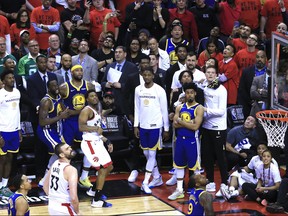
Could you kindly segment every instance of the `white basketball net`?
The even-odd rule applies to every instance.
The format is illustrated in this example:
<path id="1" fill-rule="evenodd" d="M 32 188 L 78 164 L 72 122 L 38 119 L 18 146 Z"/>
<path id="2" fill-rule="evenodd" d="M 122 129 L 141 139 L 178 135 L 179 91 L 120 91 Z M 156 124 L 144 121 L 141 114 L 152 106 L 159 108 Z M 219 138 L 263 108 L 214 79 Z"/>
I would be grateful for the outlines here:
<path id="1" fill-rule="evenodd" d="M 278 111 L 280 112 L 272 113 L 273 112 L 266 113 L 262 111 L 261 111 L 256 114 L 256 115 L 259 121 L 262 125 L 267 135 L 268 142 L 268 146 L 271 147 L 280 147 L 283 149 L 285 145 L 284 142 L 285 133 L 287 129 L 288 121 L 284 121 L 283 118 L 287 118 L 288 116 L 288 112 Z"/>

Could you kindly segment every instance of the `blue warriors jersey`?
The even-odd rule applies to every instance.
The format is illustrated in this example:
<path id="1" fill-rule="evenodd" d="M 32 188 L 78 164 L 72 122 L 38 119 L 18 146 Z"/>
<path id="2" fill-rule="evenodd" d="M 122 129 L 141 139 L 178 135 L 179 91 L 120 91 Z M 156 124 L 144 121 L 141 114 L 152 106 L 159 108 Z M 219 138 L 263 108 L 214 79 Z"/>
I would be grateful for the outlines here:
<path id="1" fill-rule="evenodd" d="M 8 202 L 8 215 L 11 216 L 16 216 L 16 211 L 15 204 L 16 206 L 16 201 L 19 197 L 23 197 L 27 202 L 28 204 L 28 201 L 24 195 L 20 193 L 15 192 L 9 199 Z M 29 206 L 27 210 L 24 215 L 24 216 L 28 216 L 30 215 L 30 211 Z"/>
<path id="2" fill-rule="evenodd" d="M 52 98 L 50 95 L 46 94 L 43 98 L 42 100 L 45 99 L 47 99 L 51 101 L 53 105 L 51 109 L 48 112 L 48 118 L 53 118 L 59 115 L 60 112 L 62 111 L 61 104 L 62 99 L 58 95 L 56 99 Z M 44 126 L 47 129 L 53 129 L 57 131 L 60 135 L 62 132 L 62 121 L 60 120 L 52 124 Z"/>
<path id="3" fill-rule="evenodd" d="M 188 213 L 187 215 L 199 216 L 203 216 L 204 214 L 204 208 L 200 203 L 200 199 L 199 199 L 203 192 L 204 194 L 205 190 L 201 189 L 196 189 L 192 191 L 189 198 Z"/>
<path id="4" fill-rule="evenodd" d="M 85 94 L 88 90 L 88 82 L 83 80 L 82 81 L 82 85 L 79 87 L 74 86 L 71 82 L 71 81 L 65 83 L 67 87 L 67 93 L 66 97 L 63 98 L 64 105 L 70 109 L 73 110 L 82 110 L 86 104 L 85 95 Z M 78 121 L 78 115 L 74 115 L 76 116 L 71 116 L 70 119 L 73 118 L 77 119 Z"/>
<path id="5" fill-rule="evenodd" d="M 185 103 L 181 106 L 183 107 L 180 109 L 179 117 L 180 117 L 182 121 L 189 122 L 195 118 L 196 108 L 200 105 L 197 103 L 196 105 L 189 107 L 188 107 L 187 103 Z M 187 128 L 181 127 L 182 128 L 177 128 L 177 136 L 191 137 L 195 137 L 195 131 L 193 131 Z"/>
<path id="6" fill-rule="evenodd" d="M 170 65 L 171 65 L 175 64 L 178 60 L 178 58 L 175 52 L 175 49 L 178 44 L 173 43 L 172 38 L 168 38 L 167 40 L 166 38 L 166 43 L 165 50 L 168 54 L 170 59 Z M 189 44 L 189 42 L 187 40 L 183 40 L 181 43 L 186 45 L 187 47 Z"/>

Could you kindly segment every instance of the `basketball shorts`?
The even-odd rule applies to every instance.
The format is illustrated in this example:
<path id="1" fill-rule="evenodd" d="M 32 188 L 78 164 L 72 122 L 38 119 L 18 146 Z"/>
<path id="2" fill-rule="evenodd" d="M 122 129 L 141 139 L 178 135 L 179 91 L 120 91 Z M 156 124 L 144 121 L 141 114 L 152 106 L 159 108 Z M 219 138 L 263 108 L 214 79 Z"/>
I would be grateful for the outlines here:
<path id="1" fill-rule="evenodd" d="M 102 140 L 100 139 L 98 140 L 82 140 L 81 145 L 81 149 L 87 158 L 90 163 L 92 167 L 94 167 L 98 170 L 103 167 L 106 168 L 113 163 L 110 156 L 104 145 Z"/>
<path id="2" fill-rule="evenodd" d="M 191 170 L 196 170 L 200 166 L 197 159 L 197 142 L 195 137 L 191 137 L 177 136 L 174 156 L 174 167 L 179 168 L 185 168 L 188 164 L 188 168 Z"/>
<path id="3" fill-rule="evenodd" d="M 52 129 L 46 129 L 39 126 L 38 126 L 37 130 L 37 134 L 39 138 L 48 148 L 49 155 L 54 153 L 54 149 L 57 144 L 62 143 L 61 138 L 57 132 L 58 131 L 56 131 Z"/>
<path id="4" fill-rule="evenodd" d="M 71 204 L 69 203 L 63 203 L 51 200 L 49 200 L 48 207 L 49 216 L 50 215 L 64 215 L 75 216 L 77 215 L 74 210 Z"/>
<path id="5" fill-rule="evenodd" d="M 65 119 L 65 121 L 63 121 L 63 135 L 64 139 L 67 144 L 72 145 L 73 143 L 73 141 L 80 142 L 81 142 L 82 138 L 82 132 L 79 131 L 78 120 L 78 118 L 74 119 L 75 118 L 71 119 Z"/>
<path id="6" fill-rule="evenodd" d="M 140 141 L 140 145 L 143 150 L 153 150 L 162 149 L 162 129 L 159 128 L 155 129 L 146 129 L 140 128 L 139 133 Z"/>
<path id="7" fill-rule="evenodd" d="M 4 146 L 1 148 L 0 149 L 0 155 L 6 155 L 7 153 L 8 152 L 13 153 L 17 153 L 19 150 L 20 142 L 19 135 L 19 131 L 15 131 L 13 132 L 1 132 L 1 134 L 5 142 Z"/>

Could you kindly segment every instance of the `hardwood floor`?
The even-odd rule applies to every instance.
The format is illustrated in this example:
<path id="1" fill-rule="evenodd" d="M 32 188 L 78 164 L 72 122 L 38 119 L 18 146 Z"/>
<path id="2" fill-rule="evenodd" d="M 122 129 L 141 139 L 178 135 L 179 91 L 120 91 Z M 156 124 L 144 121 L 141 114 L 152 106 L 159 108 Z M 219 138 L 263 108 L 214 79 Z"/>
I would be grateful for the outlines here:
<path id="1" fill-rule="evenodd" d="M 85 190 L 79 188 L 80 209 L 83 215 L 185 215 L 187 208 L 188 194 L 186 193 L 184 198 L 174 201 L 169 201 L 168 196 L 175 190 L 176 186 L 166 186 L 165 183 L 171 176 L 166 169 L 161 171 L 164 183 L 162 186 L 152 189 L 152 195 L 146 195 L 139 189 L 144 178 L 144 174 L 140 173 L 136 183 L 128 183 L 127 180 L 129 173 L 123 173 L 111 174 L 107 180 L 104 189 L 104 193 L 108 196 L 108 201 L 113 204 L 113 208 L 93 208 L 90 206 L 91 198 L 86 195 Z M 221 198 L 214 199 L 213 205 L 216 215 L 226 215 L 230 216 L 241 215 L 277 215 L 275 214 L 270 214 L 266 211 L 265 207 L 251 201 L 245 201 L 240 195 L 236 200 L 232 200 L 228 202 Z M 31 215 L 48 215 L 47 202 L 47 198 L 41 189 L 37 188 L 36 183 L 33 183 L 33 190 L 28 194 L 30 203 Z M 7 197 L 3 197 L 0 203 L 0 215 L 7 215 Z M 217 168 L 215 175 L 217 190 L 220 185 L 220 176 L 219 171 Z M 95 181 L 96 177 L 92 177 L 91 180 Z M 188 181 L 188 177 L 186 177 L 186 186 Z"/>

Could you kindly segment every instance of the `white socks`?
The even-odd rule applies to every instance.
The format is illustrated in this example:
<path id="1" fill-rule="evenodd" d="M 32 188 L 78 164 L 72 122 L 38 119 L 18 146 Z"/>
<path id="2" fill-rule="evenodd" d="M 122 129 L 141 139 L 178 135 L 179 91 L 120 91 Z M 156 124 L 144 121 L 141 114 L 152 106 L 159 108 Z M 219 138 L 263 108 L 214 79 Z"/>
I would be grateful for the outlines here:
<path id="1" fill-rule="evenodd" d="M 176 168 L 177 183 L 177 187 L 178 191 L 183 192 L 183 182 L 185 170 L 183 169 Z M 178 179 L 182 179 L 183 180 L 178 180 Z"/>
<path id="2" fill-rule="evenodd" d="M 89 173 L 89 171 L 83 170 L 82 171 L 81 175 L 80 180 L 83 180 L 87 178 Z"/>

